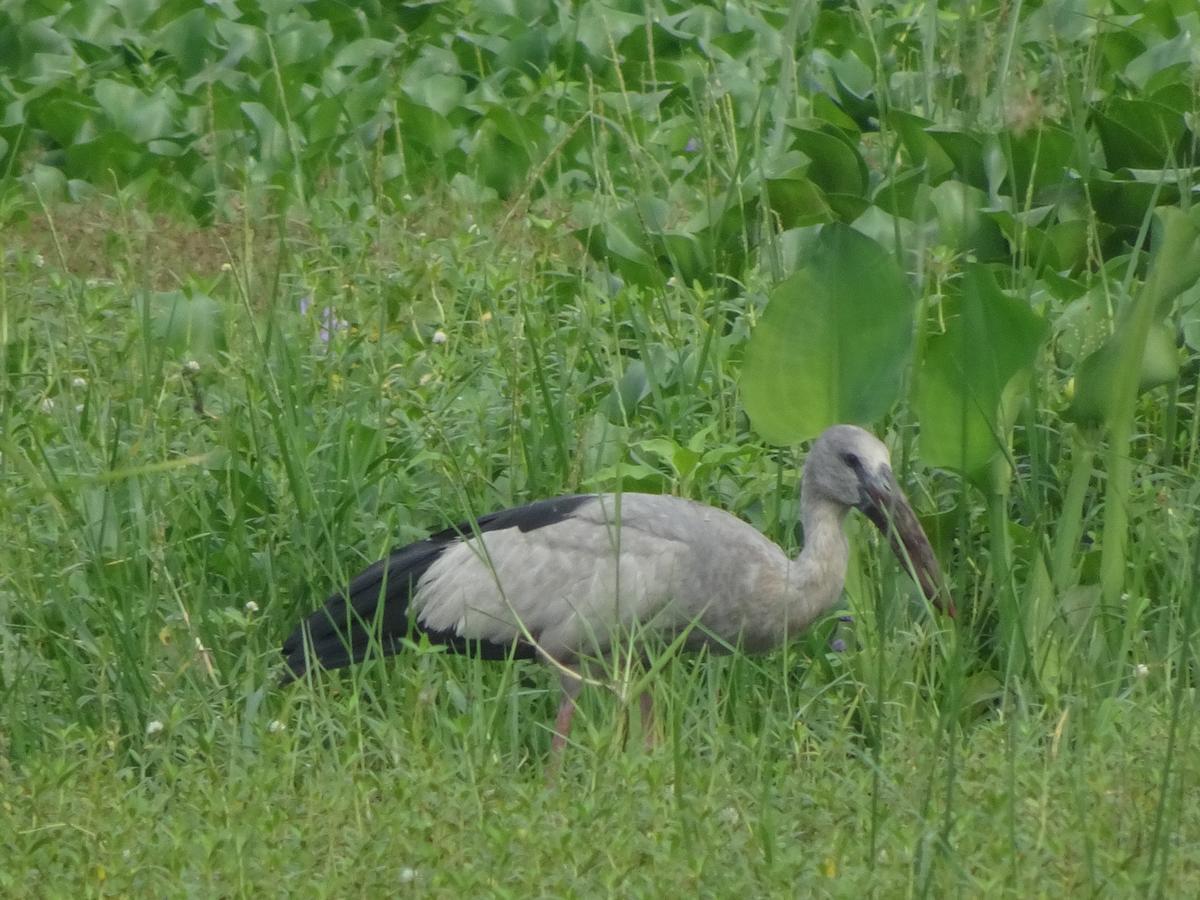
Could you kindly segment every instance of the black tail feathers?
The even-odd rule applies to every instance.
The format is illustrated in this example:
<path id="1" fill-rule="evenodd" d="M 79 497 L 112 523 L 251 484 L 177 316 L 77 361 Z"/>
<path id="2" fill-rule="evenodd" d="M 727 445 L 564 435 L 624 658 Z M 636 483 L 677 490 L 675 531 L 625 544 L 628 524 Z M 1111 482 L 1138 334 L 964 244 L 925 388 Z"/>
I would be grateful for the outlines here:
<path id="1" fill-rule="evenodd" d="M 281 650 L 287 666 L 280 680 L 285 684 L 301 677 L 311 668 L 337 669 L 362 661 L 374 647 L 385 656 L 399 652 L 413 627 L 409 614 L 410 599 L 418 581 L 446 545 L 426 540 L 401 548 L 356 576 L 345 592 L 333 595 L 322 608 L 311 615 L 285 640 Z"/>

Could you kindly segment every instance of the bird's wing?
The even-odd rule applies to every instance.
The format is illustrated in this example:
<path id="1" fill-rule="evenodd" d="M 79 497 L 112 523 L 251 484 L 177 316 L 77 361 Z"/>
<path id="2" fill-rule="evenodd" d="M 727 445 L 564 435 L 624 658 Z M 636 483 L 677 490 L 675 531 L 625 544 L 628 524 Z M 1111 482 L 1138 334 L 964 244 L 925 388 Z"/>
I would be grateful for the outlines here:
<path id="1" fill-rule="evenodd" d="M 493 529 L 457 542 L 440 555 L 419 581 L 411 604 L 423 629 L 508 645 L 517 640 L 533 643 L 546 654 L 561 659 L 607 649 L 612 630 L 635 623 L 647 624 L 662 612 L 682 585 L 694 547 L 647 519 L 647 502 L 657 510 L 671 498 L 632 499 L 640 495 L 625 495 L 623 512 L 618 513 L 610 499 L 600 495 L 547 527 Z"/>

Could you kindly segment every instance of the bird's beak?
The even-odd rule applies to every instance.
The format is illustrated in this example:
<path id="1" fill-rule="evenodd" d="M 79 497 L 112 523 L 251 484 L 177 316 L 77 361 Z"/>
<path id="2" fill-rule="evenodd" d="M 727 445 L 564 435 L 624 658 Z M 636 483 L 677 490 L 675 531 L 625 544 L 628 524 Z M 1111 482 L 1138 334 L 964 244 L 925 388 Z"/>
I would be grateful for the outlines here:
<path id="1" fill-rule="evenodd" d="M 926 598 L 938 609 L 953 619 L 957 614 L 952 596 L 946 586 L 936 557 L 910 503 L 889 467 L 884 466 L 876 473 L 864 474 L 861 482 L 863 495 L 859 507 L 862 511 L 888 539 L 893 551 L 904 567 L 910 571 Z"/>

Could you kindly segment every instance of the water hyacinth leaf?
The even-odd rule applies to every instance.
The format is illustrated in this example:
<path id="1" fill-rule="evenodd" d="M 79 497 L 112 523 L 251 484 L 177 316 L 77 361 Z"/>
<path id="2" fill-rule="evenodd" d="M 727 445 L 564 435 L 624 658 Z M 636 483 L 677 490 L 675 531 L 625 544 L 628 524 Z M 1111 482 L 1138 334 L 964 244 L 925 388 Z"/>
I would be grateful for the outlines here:
<path id="1" fill-rule="evenodd" d="M 1146 100 L 1114 97 L 1107 102 L 1102 111 L 1094 112 L 1093 119 L 1110 170 L 1121 168 L 1160 168 L 1175 161 L 1186 128 L 1183 114 L 1175 109 Z"/>
<path id="2" fill-rule="evenodd" d="M 831 126 L 850 136 L 857 137 L 860 133 L 860 129 L 857 123 L 827 94 L 819 93 L 812 98 L 812 111 L 814 116 Z"/>
<path id="3" fill-rule="evenodd" d="M 927 180 L 926 170 L 922 167 L 915 167 L 898 173 L 882 182 L 872 198 L 872 202 L 891 215 L 912 218 L 915 203 L 919 194 L 924 190 Z"/>
<path id="4" fill-rule="evenodd" d="M 811 160 L 805 174 L 825 192 L 859 195 L 864 193 L 868 180 L 867 166 L 857 151 L 847 140 L 834 135 L 810 129 L 793 129 L 793 145 Z"/>
<path id="5" fill-rule="evenodd" d="M 1122 327 L 1099 348 L 1084 360 L 1075 376 L 1075 390 L 1070 406 L 1064 415 L 1066 419 L 1082 424 L 1095 425 L 1105 424 L 1109 420 L 1120 377 L 1120 368 L 1124 347 L 1134 333 L 1130 327 Z M 1150 326 L 1143 352 L 1138 380 L 1138 394 L 1176 379 L 1179 367 L 1179 359 L 1175 341 L 1175 329 L 1162 324 Z"/>
<path id="6" fill-rule="evenodd" d="M 151 337 L 175 357 L 210 358 L 226 348 L 222 306 L 214 299 L 203 293 L 188 294 L 183 291 L 151 292 L 144 301 L 148 306 L 140 312 L 144 322 L 148 319 Z"/>
<path id="7" fill-rule="evenodd" d="M 989 269 L 975 264 L 967 269 L 961 295 L 946 304 L 947 331 L 929 338 L 917 382 L 915 402 L 920 425 L 921 458 L 930 464 L 954 469 L 982 484 L 992 457 L 1000 450 L 1008 429 L 1001 409 L 1005 390 L 1018 374 L 1030 368 L 1047 333 L 1048 324 L 1023 301 L 1002 293 Z"/>
<path id="8" fill-rule="evenodd" d="M 1180 308 L 1181 312 L 1180 323 L 1183 338 L 1188 347 L 1194 351 L 1200 351 L 1200 283 L 1180 297 Z"/>
<path id="9" fill-rule="evenodd" d="M 897 398 L 912 342 L 915 299 L 895 259 L 874 241 L 849 227 L 836 223 L 824 227 L 803 267 L 773 290 L 761 320 L 750 337 L 741 382 L 745 406 L 756 431 L 772 443 L 789 444 L 812 437 L 835 422 L 869 423 L 883 414 Z"/>
<path id="10" fill-rule="evenodd" d="M 937 145 L 951 163 L 962 180 L 974 187 L 984 189 L 988 187 L 988 179 L 985 167 L 983 143 L 978 136 L 965 132 L 945 127 L 937 126 L 926 129 L 926 133 Z"/>
<path id="11" fill-rule="evenodd" d="M 1163 317 L 1168 314 L 1176 297 L 1200 280 L 1200 206 L 1194 206 L 1186 213 L 1176 207 L 1160 207 L 1153 222 L 1152 240 L 1153 252 L 1151 266 L 1144 289 L 1149 292 L 1148 302 L 1154 304 L 1156 316 Z"/>
<path id="12" fill-rule="evenodd" d="M 782 229 L 790 229 L 809 225 L 826 223 L 833 219 L 833 213 L 821 189 L 809 179 L 801 175 L 791 177 L 771 178 L 766 180 L 767 195 L 771 210 L 775 214 Z"/>
<path id="13" fill-rule="evenodd" d="M 114 129 L 122 133 L 132 141 L 141 143 L 169 134 L 172 128 L 173 108 L 179 104 L 173 92 L 164 87 L 152 95 L 145 94 L 136 88 L 105 78 L 97 83 L 94 89 L 97 102 Z"/>
<path id="14" fill-rule="evenodd" d="M 285 164 L 289 155 L 287 135 L 283 127 L 267 107 L 257 102 L 242 102 L 239 108 L 254 127 L 259 136 L 258 155 L 263 162 L 281 166 Z"/>
<path id="15" fill-rule="evenodd" d="M 633 416 L 639 405 L 652 392 L 646 366 L 642 360 L 634 360 L 629 363 L 621 377 L 610 393 L 600 405 L 600 411 L 613 423 L 622 424 Z"/>
<path id="16" fill-rule="evenodd" d="M 930 184 L 935 184 L 952 173 L 954 169 L 954 163 L 941 146 L 927 130 L 934 123 L 930 120 L 896 108 L 888 111 L 888 121 L 898 134 L 913 163 L 918 166 L 924 166 L 929 175 Z"/>
<path id="17" fill-rule="evenodd" d="M 1133 178 L 1116 178 L 1106 174 L 1101 174 L 1088 180 L 1087 186 L 1094 210 L 1101 222 L 1114 226 L 1125 226 L 1131 229 L 1138 229 L 1152 205 L 1174 204 L 1180 200 L 1179 187 L 1164 181 L 1154 183 Z"/>
<path id="18" fill-rule="evenodd" d="M 1011 175 L 1015 175 L 1015 184 L 1010 184 L 1008 193 L 1023 203 L 1031 186 L 1035 193 L 1058 185 L 1065 180 L 1067 170 L 1072 166 L 1076 149 L 1075 138 L 1066 130 L 1050 127 L 1042 127 L 1019 134 L 1005 135 L 1002 142 L 1011 170 Z"/>
<path id="19" fill-rule="evenodd" d="M 1153 233 L 1154 252 L 1147 278 L 1137 299 L 1126 307 L 1112 336 L 1083 362 L 1076 377 L 1076 391 L 1065 417 L 1073 421 L 1094 424 L 1107 423 L 1112 415 L 1126 360 L 1136 360 L 1130 341 L 1138 340 L 1137 315 L 1149 316 L 1152 321 L 1143 333 L 1146 337 L 1138 366 L 1137 389 L 1140 393 L 1177 378 L 1180 362 L 1175 340 L 1176 329 L 1161 322 L 1172 311 L 1176 299 L 1200 280 L 1200 207 L 1194 207 L 1187 213 L 1171 206 L 1157 209 Z"/>
<path id="20" fill-rule="evenodd" d="M 959 253 L 973 253 L 978 260 L 991 261 L 1007 258 L 1007 247 L 999 226 L 980 210 L 986 206 L 986 195 L 982 190 L 958 180 L 947 180 L 928 191 L 927 198 L 936 219 L 941 243 Z"/>
<path id="21" fill-rule="evenodd" d="M 1185 27 L 1180 29 L 1178 34 L 1170 40 L 1152 44 L 1144 53 L 1129 62 L 1123 73 L 1126 77 L 1140 88 L 1148 88 L 1152 79 L 1160 73 L 1177 66 L 1186 66 L 1190 63 L 1196 48 L 1196 37 L 1190 29 Z"/>

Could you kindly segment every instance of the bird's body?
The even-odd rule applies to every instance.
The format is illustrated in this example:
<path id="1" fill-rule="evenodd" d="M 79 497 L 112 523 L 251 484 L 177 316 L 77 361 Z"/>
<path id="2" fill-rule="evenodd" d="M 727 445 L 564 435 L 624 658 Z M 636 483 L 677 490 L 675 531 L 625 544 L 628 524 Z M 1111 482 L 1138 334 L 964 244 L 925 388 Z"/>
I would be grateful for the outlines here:
<path id="1" fill-rule="evenodd" d="M 345 593 L 336 594 L 290 636 L 283 646 L 290 681 L 316 663 L 332 669 L 362 660 L 373 648 L 387 655 L 402 650 L 406 639 L 424 634 L 433 642 L 486 658 L 541 657 L 573 672 L 584 659 L 604 657 L 619 634 L 636 631 L 671 640 L 681 636 L 686 648 L 768 650 L 801 631 L 840 600 L 849 553 L 842 522 L 849 508 L 858 506 L 892 538 L 893 546 L 912 566 L 929 599 L 939 602 L 940 573 L 929 545 L 891 472 L 885 445 L 861 429 L 837 425 L 818 440 L 806 465 L 801 503 L 806 547 L 796 560 L 743 521 L 719 509 L 676 497 L 633 493 L 565 496 L 491 514 L 398 549 L 354 579 Z M 559 737 L 569 725 L 570 709 L 565 705 L 559 716 Z M 572 704 L 576 691 L 567 677 L 565 704 Z"/>

